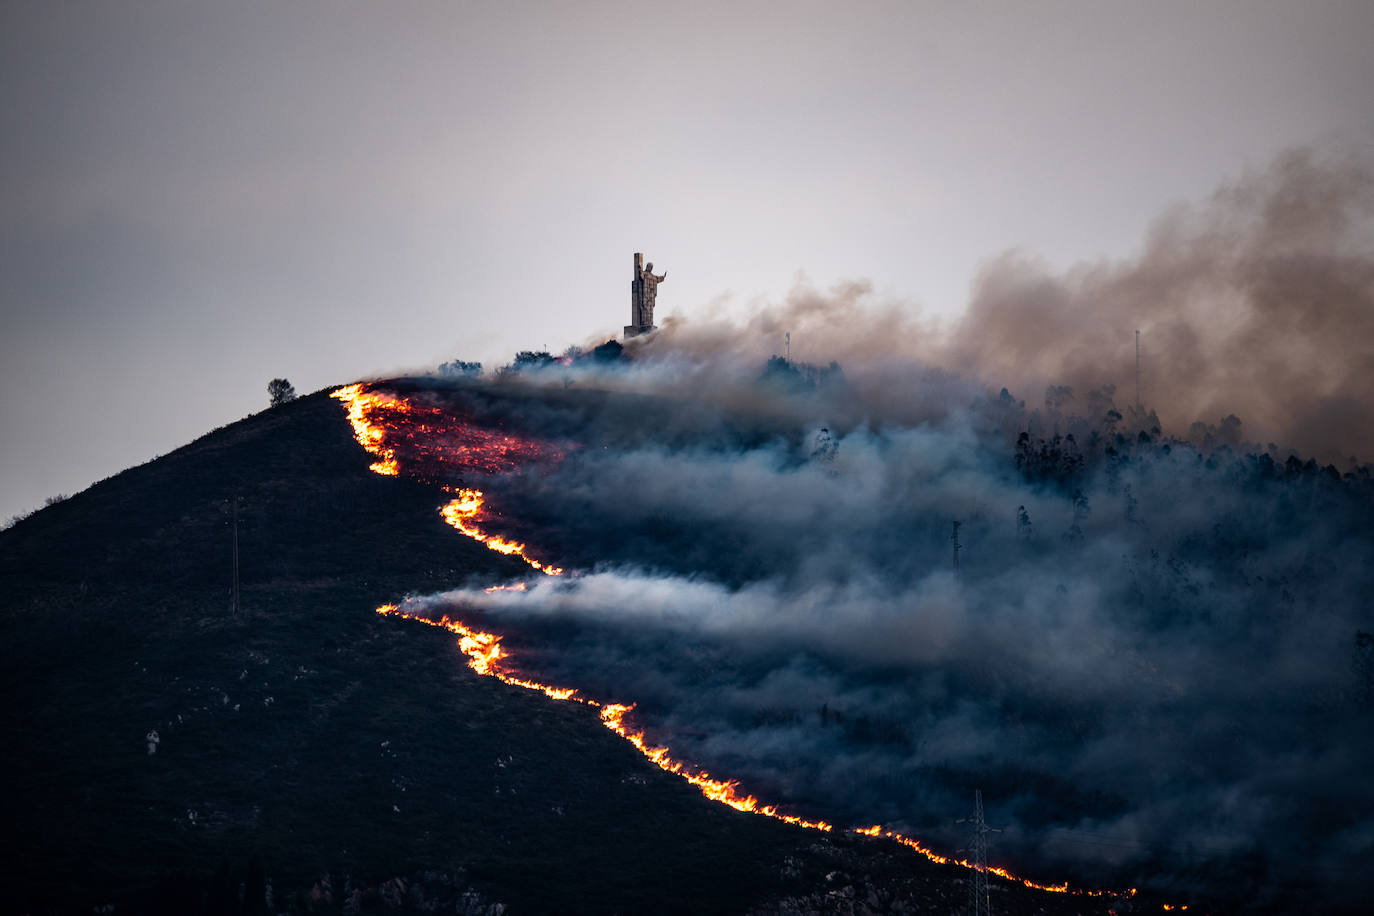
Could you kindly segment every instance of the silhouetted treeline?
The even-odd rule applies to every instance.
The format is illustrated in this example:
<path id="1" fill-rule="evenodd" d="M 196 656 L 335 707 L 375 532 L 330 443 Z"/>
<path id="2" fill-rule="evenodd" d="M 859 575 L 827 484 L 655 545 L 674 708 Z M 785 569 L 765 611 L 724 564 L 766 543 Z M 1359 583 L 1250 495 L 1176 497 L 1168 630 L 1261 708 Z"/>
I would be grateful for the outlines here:
<path id="1" fill-rule="evenodd" d="M 1124 413 L 1113 403 L 1114 385 L 1092 390 L 1084 400 L 1091 413 L 1073 413 L 1074 395 L 1068 386 L 1049 386 L 1043 409 L 1030 409 L 1003 387 L 997 399 L 974 404 L 974 414 L 982 420 L 984 430 L 1000 432 L 1013 442 L 1012 462 L 1027 483 L 1052 485 L 1070 492 L 1092 472 L 1119 469 L 1156 456 L 1175 454 L 1188 455 L 1211 471 L 1218 471 L 1233 483 L 1252 484 L 1260 481 L 1320 479 L 1330 482 L 1367 483 L 1371 478 L 1371 466 L 1353 461 L 1344 473 L 1333 464 L 1322 465 L 1271 443 L 1244 442 L 1242 435 L 1243 421 L 1232 413 L 1215 425 L 1193 422 L 1185 438 L 1164 435 L 1154 411 L 1129 406 Z"/>

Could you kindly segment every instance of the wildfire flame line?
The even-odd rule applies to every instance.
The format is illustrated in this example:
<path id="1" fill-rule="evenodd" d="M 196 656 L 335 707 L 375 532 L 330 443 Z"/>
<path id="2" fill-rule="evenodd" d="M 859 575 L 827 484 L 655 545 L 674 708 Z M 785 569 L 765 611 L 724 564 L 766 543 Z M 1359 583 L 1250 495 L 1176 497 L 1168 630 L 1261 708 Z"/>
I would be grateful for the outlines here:
<path id="1" fill-rule="evenodd" d="M 357 383 L 334 390 L 330 396 L 345 404 L 347 411 L 347 417 L 356 439 L 362 447 L 380 460 L 370 466 L 370 470 L 382 475 L 395 476 L 399 475 L 399 466 L 394 450 L 385 444 L 385 429 L 371 422 L 368 416 L 370 409 L 379 406 L 388 406 L 404 412 L 409 406 L 406 402 L 394 396 L 367 390 L 363 384 Z"/>
<path id="2" fill-rule="evenodd" d="M 446 614 L 437 620 L 403 611 L 397 605 L 387 604 L 377 608 L 377 614 L 407 619 L 448 630 L 459 636 L 459 647 L 472 671 L 513 686 L 537 691 L 557 701 L 572 701 L 600 709 L 601 724 L 627 741 L 659 768 L 684 778 L 706 797 L 743 812 L 754 813 L 808 829 L 830 832 L 835 828 L 830 823 L 782 813 L 775 805 L 763 805 L 754 795 L 740 793 L 738 780 L 718 779 L 671 756 L 669 747 L 649 745 L 642 730 L 635 730 L 625 721 L 635 704 L 602 703 L 579 695 L 575 688 L 557 687 L 528 679 L 506 663 L 510 657 L 502 647 L 499 635 L 474 629 Z M 345 403 L 356 440 L 379 460 L 370 467 L 376 473 L 395 476 L 400 470 L 394 451 L 385 445 L 386 429 L 369 421 L 368 408 L 381 405 L 407 412 L 406 402 L 396 397 L 366 390 L 361 383 L 336 389 L 331 396 Z M 526 545 L 484 533 L 474 523 L 483 511 L 485 500 L 482 491 L 468 488 L 457 491 L 457 497 L 439 509 L 446 522 L 465 535 L 498 552 L 517 556 L 544 575 L 561 576 L 563 569 L 542 564 L 525 554 Z M 867 828 L 851 828 L 854 834 L 891 839 L 935 863 L 977 869 L 977 864 L 939 854 L 912 837 L 874 825 Z M 1035 890 L 1099 897 L 1113 894 L 1108 891 L 1070 889 L 1067 882 L 1051 885 L 1020 877 L 1001 867 L 987 866 L 986 872 Z M 525 583 L 490 587 L 486 592 L 526 589 Z M 1134 887 L 1123 893 L 1134 897 Z"/>
<path id="3" fill-rule="evenodd" d="M 465 535 L 484 544 L 491 550 L 504 554 L 517 556 L 533 568 L 548 575 L 557 576 L 564 574 L 562 569 L 544 564 L 526 554 L 526 545 L 521 542 L 508 540 L 482 532 L 475 523 L 482 513 L 485 499 L 481 490 L 466 488 L 457 491 L 457 498 L 441 507 L 440 511 L 445 521 Z"/>
<path id="4" fill-rule="evenodd" d="M 379 460 L 370 466 L 371 470 L 381 475 L 398 476 L 400 467 L 395 449 L 386 443 L 387 428 L 373 420 L 372 413 L 378 407 L 408 415 L 413 413 L 413 407 L 405 399 L 368 389 L 361 382 L 336 389 L 330 395 L 346 405 L 347 417 L 356 439 L 363 448 Z M 481 490 L 466 487 L 456 491 L 456 498 L 441 507 L 439 511 L 446 522 L 467 536 L 502 554 L 517 556 L 533 568 L 548 575 L 561 575 L 564 570 L 543 563 L 529 556 L 525 544 L 485 532 L 476 525 L 483 513 L 485 498 Z"/>
<path id="5" fill-rule="evenodd" d="M 818 820 L 813 821 L 780 812 L 776 806 L 761 804 L 756 796 L 740 793 L 738 780 L 718 779 L 671 756 L 669 747 L 649 745 L 642 730 L 635 730 L 625 721 L 634 704 L 606 704 L 578 695 L 576 688 L 556 687 L 528 679 L 506 663 L 510 657 L 503 648 L 498 635 L 474 629 L 447 615 L 433 619 L 409 613 L 391 603 L 378 608 L 377 613 L 416 621 L 445 629 L 459 635 L 459 648 L 467 658 L 468 667 L 479 674 L 494 677 L 507 684 L 537 691 L 559 701 L 570 700 L 599 709 L 601 724 L 626 740 L 659 768 L 682 777 L 710 799 L 744 812 L 757 813 L 799 826 L 828 832 L 834 828 L 831 824 Z"/>
<path id="6" fill-rule="evenodd" d="M 707 798 L 727 805 L 739 811 L 758 814 L 804 828 L 828 832 L 834 831 L 833 825 L 822 820 L 811 820 L 781 812 L 775 805 L 762 804 L 756 796 L 740 792 L 738 780 L 721 779 L 672 757 L 669 747 L 652 745 L 645 738 L 644 732 L 626 724 L 626 718 L 634 708 L 633 704 L 604 703 L 579 695 L 576 688 L 552 686 L 524 677 L 508 663 L 511 657 L 503 648 L 500 635 L 474 629 L 447 615 L 434 619 L 407 612 L 392 603 L 377 608 L 377 614 L 402 618 L 445 629 L 459 635 L 459 648 L 467 658 L 468 668 L 481 675 L 494 677 L 506 684 L 536 691 L 558 701 L 571 701 L 597 708 L 603 725 L 630 743 L 644 756 L 661 769 L 679 776 L 697 788 Z M 937 864 L 956 865 L 971 869 L 978 867 L 968 860 L 940 855 L 914 838 L 874 825 L 867 828 L 851 828 L 854 834 L 891 839 Z M 988 866 L 986 872 L 1027 887 L 1045 892 L 1079 894 L 1093 897 L 1106 896 L 1112 892 L 1069 888 L 1068 883 L 1044 884 L 1021 877 L 1001 867 Z M 488 590 L 518 589 L 523 583 L 514 586 L 498 586 Z M 1136 889 L 1129 889 L 1125 894 L 1134 895 Z"/>

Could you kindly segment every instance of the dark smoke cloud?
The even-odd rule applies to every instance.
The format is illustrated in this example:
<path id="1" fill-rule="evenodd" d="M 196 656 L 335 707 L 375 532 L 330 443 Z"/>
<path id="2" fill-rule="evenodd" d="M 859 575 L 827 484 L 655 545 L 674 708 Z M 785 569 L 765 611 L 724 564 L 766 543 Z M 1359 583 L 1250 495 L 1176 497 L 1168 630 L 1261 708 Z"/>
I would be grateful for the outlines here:
<path id="1" fill-rule="evenodd" d="M 803 289 L 746 328 L 677 322 L 629 348 L 634 362 L 611 370 L 586 364 L 439 393 L 478 417 L 580 444 L 559 463 L 484 481 L 500 528 L 576 574 L 519 592 L 485 593 L 479 585 L 410 603 L 480 619 L 505 633 L 518 661 L 545 680 L 635 702 L 652 739 L 765 797 L 848 825 L 882 822 L 954 850 L 966 839 L 954 824 L 981 787 L 1000 833 L 993 857 L 1046 880 L 1069 876 L 1090 886 L 1142 883 L 1175 896 L 1210 895 L 1215 910 L 1357 909 L 1364 881 L 1354 865 L 1374 854 L 1374 638 L 1369 596 L 1374 593 L 1374 482 L 1262 449 L 1249 455 L 1234 427 L 1218 432 L 1206 451 L 1167 437 L 1185 419 L 1243 413 L 1245 432 L 1267 424 L 1277 438 L 1357 451 L 1370 432 L 1335 424 L 1344 410 L 1369 415 L 1370 260 L 1353 248 L 1368 181 L 1294 154 L 1265 175 L 1223 190 L 1207 208 L 1163 220 L 1137 264 L 1087 267 L 1057 279 L 1010 257 L 988 267 L 971 318 L 948 335 L 865 305 L 869 292 L 858 285 L 824 295 Z M 1150 411 L 1132 412 L 1109 388 L 1124 363 L 1101 341 L 1139 324 L 1150 342 Z M 763 372 L 786 327 L 820 365 L 835 358 L 840 372 Z M 1019 392 L 1037 380 L 1074 387 L 1040 405 L 993 393 L 1009 379 Z M 964 549 L 953 570 L 953 521 Z"/>

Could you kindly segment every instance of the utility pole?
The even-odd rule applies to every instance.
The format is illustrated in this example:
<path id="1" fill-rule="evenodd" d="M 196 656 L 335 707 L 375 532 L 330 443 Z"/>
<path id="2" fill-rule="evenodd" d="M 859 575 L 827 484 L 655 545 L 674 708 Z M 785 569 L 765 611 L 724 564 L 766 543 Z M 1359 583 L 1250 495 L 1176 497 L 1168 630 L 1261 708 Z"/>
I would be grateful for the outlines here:
<path id="1" fill-rule="evenodd" d="M 959 529 L 961 525 L 960 521 L 955 520 L 952 524 L 952 534 L 951 539 L 953 543 L 953 568 L 956 572 L 959 568 L 959 554 L 961 547 L 959 540 Z"/>
<path id="2" fill-rule="evenodd" d="M 238 517 L 239 501 L 236 495 L 233 500 L 232 517 L 232 560 L 233 564 L 232 575 L 232 612 L 236 617 L 240 608 L 239 557 L 238 532 Z"/>
<path id="3" fill-rule="evenodd" d="M 973 823 L 974 835 L 973 845 L 967 850 L 971 853 L 970 863 L 971 871 L 969 889 L 968 916 L 990 916 L 990 899 L 987 881 L 987 834 L 993 832 L 1002 832 L 997 828 L 989 828 L 985 822 L 981 790 L 975 790 L 975 812 L 973 818 L 958 819 L 957 823 Z"/>

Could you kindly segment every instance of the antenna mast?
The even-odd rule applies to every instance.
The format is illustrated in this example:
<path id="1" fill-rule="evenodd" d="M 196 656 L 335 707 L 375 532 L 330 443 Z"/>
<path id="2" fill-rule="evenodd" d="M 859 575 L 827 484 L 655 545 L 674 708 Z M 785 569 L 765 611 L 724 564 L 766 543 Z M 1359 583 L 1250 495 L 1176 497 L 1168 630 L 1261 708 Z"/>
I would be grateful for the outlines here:
<path id="1" fill-rule="evenodd" d="M 786 359 L 790 364 L 790 332 L 785 333 L 785 339 Z"/>
<path id="2" fill-rule="evenodd" d="M 1140 332 L 1138 328 L 1135 332 L 1135 399 L 1137 411 L 1141 410 L 1140 381 L 1141 352 L 1140 350 Z"/>

